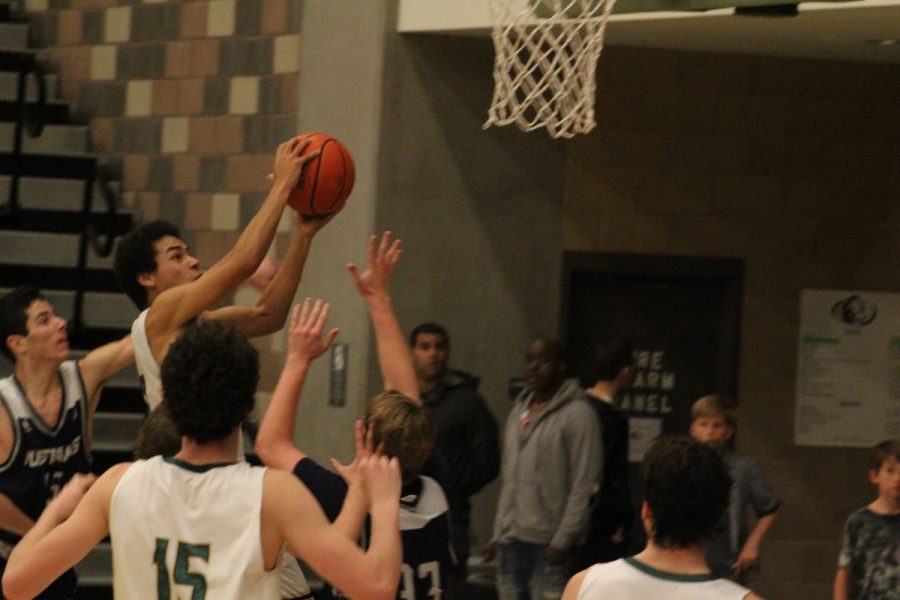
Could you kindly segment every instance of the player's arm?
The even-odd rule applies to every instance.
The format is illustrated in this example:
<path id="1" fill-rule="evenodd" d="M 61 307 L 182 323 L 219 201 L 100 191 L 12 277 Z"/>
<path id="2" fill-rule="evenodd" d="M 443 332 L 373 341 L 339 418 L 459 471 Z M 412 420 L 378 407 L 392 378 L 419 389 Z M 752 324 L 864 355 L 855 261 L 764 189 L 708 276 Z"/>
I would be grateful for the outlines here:
<path id="1" fill-rule="evenodd" d="M 99 390 L 107 379 L 127 366 L 134 362 L 134 351 L 131 336 L 127 335 L 120 340 L 106 344 L 90 352 L 78 362 L 85 388 L 86 393 L 89 400 L 89 414 L 93 415 L 99 400 Z"/>
<path id="2" fill-rule="evenodd" d="M 401 569 L 401 544 L 399 530 L 399 509 L 400 475 L 398 461 L 384 457 L 371 457 L 364 464 L 366 493 L 370 499 L 372 520 L 370 545 L 365 552 L 333 525 L 329 525 L 312 496 L 298 481 L 286 474 L 275 472 L 267 473 L 263 507 L 263 520 L 273 523 L 287 543 L 288 550 L 308 564 L 325 579 L 337 587 L 348 597 L 378 600 L 392 600 L 395 596 Z"/>
<path id="3" fill-rule="evenodd" d="M 848 593 L 850 577 L 850 567 L 839 567 L 837 570 L 833 586 L 833 600 L 848 600 Z"/>
<path id="4" fill-rule="evenodd" d="M 257 303 L 253 307 L 229 306 L 205 314 L 205 318 L 226 321 L 236 326 L 248 337 L 252 337 L 270 334 L 282 328 L 288 315 L 296 290 L 300 282 L 313 237 L 336 213 L 323 217 L 298 217 L 293 235 L 284 262 L 264 289 Z"/>
<path id="5" fill-rule="evenodd" d="M 153 340 L 168 339 L 189 321 L 210 308 L 229 292 L 251 277 L 264 258 L 273 238 L 292 189 L 296 184 L 303 164 L 319 155 L 317 151 L 302 155 L 308 141 L 298 142 L 296 138 L 281 144 L 276 152 L 273 185 L 262 205 L 241 234 L 234 246 L 226 255 L 195 281 L 166 290 L 156 298 L 147 318 L 147 331 Z"/>
<path id="6" fill-rule="evenodd" d="M 358 292 L 367 302 L 375 335 L 377 352 L 385 389 L 395 389 L 412 399 L 421 402 L 410 351 L 394 311 L 389 292 L 390 279 L 394 268 L 399 260 L 402 253 L 400 239 L 391 241 L 391 232 L 384 232 L 379 245 L 376 236 L 371 236 L 368 243 L 365 270 L 360 274 L 355 264 L 348 264 L 347 267 L 354 279 Z"/>
<path id="7" fill-rule="evenodd" d="M 128 465 L 124 464 L 111 468 L 95 484 L 93 476 L 76 475 L 49 504 L 33 527 L 15 547 L 9 558 L 3 578 L 3 593 L 7 599 L 32 598 L 79 561 L 108 534 L 108 511 L 113 489 Z"/>
<path id="8" fill-rule="evenodd" d="M 292 313 L 288 336 L 288 351 L 283 369 L 259 429 L 256 440 L 256 451 L 261 460 L 268 466 L 281 470 L 292 471 L 294 466 L 307 455 L 294 445 L 293 438 L 294 423 L 305 378 L 313 361 L 328 349 L 339 330 L 333 329 L 324 337 L 323 333 L 331 305 L 320 300 L 314 302 L 308 297 L 302 305 L 297 305 Z"/>
<path id="9" fill-rule="evenodd" d="M 382 453 L 380 448 L 376 453 L 374 446 L 374 429 L 368 426 L 359 418 L 355 423 L 354 435 L 355 447 L 354 460 L 348 465 L 344 465 L 332 457 L 331 464 L 335 471 L 343 478 L 347 485 L 347 492 L 340 513 L 334 522 L 334 526 L 350 539 L 355 541 L 359 540 L 368 510 L 369 500 L 366 495 L 362 480 L 362 465 L 371 457 Z"/>

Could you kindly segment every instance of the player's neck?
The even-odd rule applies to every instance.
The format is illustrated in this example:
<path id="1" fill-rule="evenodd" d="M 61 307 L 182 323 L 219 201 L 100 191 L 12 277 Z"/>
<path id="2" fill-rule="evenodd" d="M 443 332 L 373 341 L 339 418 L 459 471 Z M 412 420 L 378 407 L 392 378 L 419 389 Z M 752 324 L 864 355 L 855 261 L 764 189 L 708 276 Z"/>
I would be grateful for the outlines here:
<path id="1" fill-rule="evenodd" d="M 27 397 L 33 404 L 49 397 L 57 397 L 60 386 L 58 371 L 59 363 L 43 361 L 39 362 L 22 359 L 17 361 L 15 371 L 16 377 Z"/>
<path id="2" fill-rule="evenodd" d="M 870 504 L 868 508 L 873 512 L 877 514 L 888 515 L 893 515 L 900 514 L 900 497 L 891 497 L 879 496 L 875 501 Z"/>
<path id="3" fill-rule="evenodd" d="M 645 549 L 635 556 L 637 560 L 657 570 L 669 573 L 692 575 L 705 574 L 710 573 L 710 569 L 704 559 L 702 547 L 698 546 L 671 549 L 658 546 L 650 539 Z"/>
<path id="4" fill-rule="evenodd" d="M 188 437 L 182 437 L 182 448 L 175 458 L 194 465 L 198 465 L 237 462 L 238 444 L 240 429 L 236 428 L 229 436 L 222 440 L 212 442 L 205 444 L 200 444 Z"/>

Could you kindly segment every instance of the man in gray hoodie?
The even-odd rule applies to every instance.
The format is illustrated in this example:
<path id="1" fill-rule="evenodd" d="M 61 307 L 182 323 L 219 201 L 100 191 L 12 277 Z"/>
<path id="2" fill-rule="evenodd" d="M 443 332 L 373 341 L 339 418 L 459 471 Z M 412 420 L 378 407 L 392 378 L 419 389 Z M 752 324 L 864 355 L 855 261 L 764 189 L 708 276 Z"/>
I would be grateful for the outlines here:
<path id="1" fill-rule="evenodd" d="M 603 462 L 601 432 L 595 415 L 576 379 L 565 379 L 566 364 L 563 350 L 557 340 L 537 339 L 529 345 L 526 355 L 526 388 L 518 397 L 506 422 L 501 471 L 501 490 L 494 526 L 494 538 L 487 548 L 488 559 L 497 551 L 497 587 L 500 600 L 548 600 L 561 597 L 567 579 L 574 571 L 573 548 L 585 540 L 591 509 L 590 502 L 600 480 Z"/>

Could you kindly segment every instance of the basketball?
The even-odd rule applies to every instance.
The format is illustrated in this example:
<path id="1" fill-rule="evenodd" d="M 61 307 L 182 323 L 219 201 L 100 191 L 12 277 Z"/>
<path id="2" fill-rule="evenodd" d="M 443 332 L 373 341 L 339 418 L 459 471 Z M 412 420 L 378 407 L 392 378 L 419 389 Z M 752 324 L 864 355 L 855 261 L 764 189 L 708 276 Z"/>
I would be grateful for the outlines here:
<path id="1" fill-rule="evenodd" d="M 351 192 L 355 181 L 355 167 L 351 156 L 346 146 L 337 139 L 325 133 L 311 132 L 300 135 L 298 143 L 309 139 L 309 143 L 303 151 L 304 155 L 321 149 L 321 154 L 303 166 L 297 185 L 292 191 L 289 200 L 290 206 L 305 216 L 324 216 L 340 210 Z"/>

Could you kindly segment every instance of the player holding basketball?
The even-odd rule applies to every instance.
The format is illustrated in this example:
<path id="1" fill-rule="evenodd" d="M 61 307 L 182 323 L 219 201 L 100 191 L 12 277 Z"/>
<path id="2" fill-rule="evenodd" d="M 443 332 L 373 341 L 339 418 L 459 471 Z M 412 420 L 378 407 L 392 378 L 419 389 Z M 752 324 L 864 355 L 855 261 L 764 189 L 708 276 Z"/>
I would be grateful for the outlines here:
<path id="1" fill-rule="evenodd" d="M 375 235 L 369 241 L 366 269 L 360 274 L 354 265 L 348 265 L 359 292 L 367 301 L 375 333 L 377 352 L 386 390 L 371 400 L 367 409 L 365 425 L 360 420 L 356 426 L 357 455 L 353 464 L 366 460 L 374 447 L 399 460 L 403 478 L 400 524 L 403 548 L 403 576 L 397 594 L 398 599 L 446 599 L 454 597 L 448 588 L 451 562 L 447 500 L 438 481 L 420 474 L 434 444 L 436 428 L 420 400 L 410 352 L 396 318 L 388 292 L 390 276 L 400 256 L 399 240 L 392 243 L 386 232 L 377 248 Z M 308 300 L 294 309 L 289 328 L 288 351 L 283 371 L 259 429 L 256 451 L 267 466 L 293 473 L 304 482 L 322 506 L 327 516 L 333 520 L 343 505 L 345 514 L 352 492 L 352 470 L 338 467 L 340 476 L 320 466 L 294 445 L 292 438 L 300 393 L 311 363 L 328 349 L 338 330 L 332 330 L 323 337 L 330 305 Z M 356 519 L 348 519 L 348 534 L 356 537 L 362 526 L 364 514 L 357 512 Z M 353 597 L 349 590 L 341 589 L 348 596 Z"/>
<path id="2" fill-rule="evenodd" d="M 281 144 L 276 152 L 271 191 L 229 252 L 201 276 L 197 259 L 190 255 L 187 245 L 179 237 L 179 231 L 174 225 L 160 221 L 148 223 L 124 236 L 117 246 L 114 263 L 115 273 L 121 287 L 142 312 L 132 326 L 136 363 L 141 376 L 146 401 L 152 410 L 161 402 L 159 368 L 169 347 L 185 325 L 197 317 L 234 324 L 248 337 L 270 334 L 283 327 L 306 261 L 312 239 L 333 214 L 320 218 L 299 217 L 283 264 L 265 289 L 255 307 L 228 306 L 211 311 L 213 306 L 251 276 L 263 260 L 274 236 L 286 204 L 304 165 L 318 156 L 318 152 L 303 153 L 307 143 L 295 138 Z"/>
<path id="3" fill-rule="evenodd" d="M 11 555 L 2 590 L 8 599 L 31 598 L 56 577 L 81 559 L 109 533 L 113 546 L 114 597 L 140 599 L 171 598 L 171 591 L 194 598 L 279 598 L 280 560 L 284 546 L 354 597 L 381 600 L 393 598 L 401 570 L 398 513 L 400 478 L 398 461 L 371 456 L 353 466 L 355 473 L 344 512 L 372 514 L 371 544 L 365 553 L 341 529 L 342 518 L 331 526 L 307 489 L 288 474 L 235 460 L 241 425 L 253 409 L 259 370 L 258 352 L 235 328 L 209 320 L 191 323 L 171 346 L 161 370 L 168 410 L 182 437 L 182 450 L 172 459 L 161 457 L 113 466 L 91 486 L 92 478 L 75 478 L 49 506 Z"/>
<path id="4" fill-rule="evenodd" d="M 32 526 L 52 497 L 77 473 L 90 471 L 91 426 L 103 383 L 111 376 L 133 361 L 133 352 L 130 336 L 96 349 L 79 360 L 71 360 L 65 319 L 55 313 L 52 306 L 35 287 L 21 286 L 0 298 L 0 350 L 14 364 L 15 374 L 0 381 L 0 575 L 4 569 L 11 549 Z M 71 598 L 75 591 L 76 578 L 73 571 L 67 571 L 40 598 Z"/>

